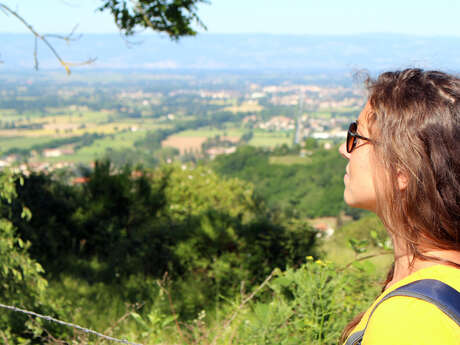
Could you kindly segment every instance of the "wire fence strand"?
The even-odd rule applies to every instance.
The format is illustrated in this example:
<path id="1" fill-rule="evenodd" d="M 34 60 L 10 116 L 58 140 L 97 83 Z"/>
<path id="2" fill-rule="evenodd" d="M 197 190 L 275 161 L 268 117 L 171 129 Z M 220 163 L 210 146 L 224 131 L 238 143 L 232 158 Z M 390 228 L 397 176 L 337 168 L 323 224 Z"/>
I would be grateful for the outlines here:
<path id="1" fill-rule="evenodd" d="M 49 316 L 44 315 L 12 306 L 6 305 L 0 303 L 0 307 L 6 309 L 17 312 L 19 312 L 36 317 L 52 322 L 56 323 L 79 330 L 85 333 L 94 335 L 109 341 L 121 343 L 131 345 L 143 345 L 143 344 L 131 342 L 123 339 L 114 338 L 81 326 L 71 323 L 62 321 Z"/>

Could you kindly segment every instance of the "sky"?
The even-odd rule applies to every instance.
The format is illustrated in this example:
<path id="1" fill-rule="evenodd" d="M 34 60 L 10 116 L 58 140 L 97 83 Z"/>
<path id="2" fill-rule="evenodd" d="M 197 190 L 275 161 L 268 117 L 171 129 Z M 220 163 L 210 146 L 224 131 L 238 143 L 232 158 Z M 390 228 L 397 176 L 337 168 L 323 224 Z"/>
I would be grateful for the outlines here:
<path id="1" fill-rule="evenodd" d="M 210 0 L 210 4 L 199 4 L 199 16 L 206 25 L 208 33 L 258 33 L 281 34 L 311 34 L 316 35 L 372 33 L 398 33 L 428 36 L 460 36 L 460 0 L 297 0 Z M 0 0 L 0 4 L 5 5 L 16 11 L 40 33 L 68 33 L 78 24 L 78 33 L 114 33 L 118 32 L 109 13 L 100 13 L 95 10 L 103 2 L 100 0 Z M 24 25 L 10 15 L 6 15 L 0 11 L 0 33 L 8 32 L 23 33 L 28 32 Z"/>

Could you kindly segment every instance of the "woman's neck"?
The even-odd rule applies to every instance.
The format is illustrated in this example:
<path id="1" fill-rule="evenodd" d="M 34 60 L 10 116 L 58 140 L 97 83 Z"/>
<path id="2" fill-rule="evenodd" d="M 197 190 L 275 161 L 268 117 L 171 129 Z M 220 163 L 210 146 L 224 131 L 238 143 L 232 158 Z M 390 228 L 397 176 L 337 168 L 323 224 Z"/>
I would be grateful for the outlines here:
<path id="1" fill-rule="evenodd" d="M 392 280 L 386 285 L 385 289 L 404 278 L 417 271 L 425 268 L 440 264 L 443 261 L 449 262 L 460 265 L 460 252 L 452 250 L 421 250 L 424 256 L 439 259 L 441 260 L 424 260 L 417 258 L 413 259 L 413 254 L 410 254 L 406 245 L 403 241 L 392 238 L 394 250 L 394 271 Z"/>

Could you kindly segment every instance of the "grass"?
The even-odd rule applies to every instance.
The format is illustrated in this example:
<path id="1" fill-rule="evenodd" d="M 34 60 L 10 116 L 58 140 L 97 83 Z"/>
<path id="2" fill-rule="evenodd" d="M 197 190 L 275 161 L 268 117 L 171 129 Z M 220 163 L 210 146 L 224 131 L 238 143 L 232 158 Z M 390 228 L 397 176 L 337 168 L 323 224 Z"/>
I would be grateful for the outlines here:
<path id="1" fill-rule="evenodd" d="M 14 133 L 18 136 L 55 136 L 64 134 L 69 135 L 83 135 L 85 132 L 92 133 L 96 132 L 101 133 L 113 133 L 118 130 L 130 128 L 133 126 L 141 127 L 146 129 L 167 128 L 171 126 L 167 124 L 158 124 L 155 119 L 140 119 L 120 118 L 114 112 L 104 111 L 84 111 L 64 109 L 57 109 L 53 108 L 45 115 L 36 116 L 32 113 L 26 113 L 19 115 L 14 115 L 1 109 L 2 121 L 14 121 L 16 126 L 23 125 L 43 124 L 43 129 L 19 129 L 5 130 L 1 131 L 6 135 Z"/>
<path id="2" fill-rule="evenodd" d="M 94 133 L 113 135 L 96 141 L 89 147 L 84 148 L 74 154 L 53 158 L 47 158 L 46 160 L 52 162 L 64 161 L 75 162 L 89 162 L 105 154 L 107 148 L 120 149 L 133 147 L 135 141 L 144 137 L 147 130 L 170 128 L 173 124 L 159 124 L 157 119 L 119 118 L 115 112 L 107 111 L 97 111 L 74 109 L 68 107 L 62 108 L 46 108 L 46 115 L 39 113 L 30 112 L 19 114 L 13 109 L 0 109 L 1 121 L 14 121 L 16 125 L 44 124 L 42 129 L 16 129 L 0 130 L 0 151 L 4 152 L 13 148 L 28 149 L 37 144 L 44 144 L 55 139 Z M 139 131 L 130 131 L 135 127 Z"/>
<path id="3" fill-rule="evenodd" d="M 332 322 L 346 323 L 350 313 L 357 305 L 361 311 L 377 293 L 376 274 L 382 277 L 386 269 L 379 261 L 371 260 L 372 265 L 360 265 L 360 270 L 345 271 L 345 279 L 331 271 L 331 264 L 324 260 L 313 262 L 312 258 L 307 268 L 300 268 L 300 274 L 291 271 L 272 274 L 259 286 L 246 292 L 242 290 L 219 304 L 215 308 L 205 308 L 192 320 L 184 321 L 176 318 L 175 305 L 179 296 L 173 293 L 164 282 L 139 276 L 133 276 L 123 282 L 110 284 L 101 282 L 91 283 L 68 274 L 62 274 L 49 282 L 48 297 L 65 310 L 61 317 L 66 320 L 111 336 L 145 344 L 235 345 L 240 344 L 276 344 L 281 339 L 290 339 L 292 344 L 296 343 L 320 344 L 315 341 L 319 323 L 315 323 L 316 319 L 323 321 L 317 314 L 332 315 Z M 76 332 L 71 343 L 82 344 L 97 343 L 101 339 L 78 337 Z M 292 307 L 285 304 L 282 294 L 288 294 Z M 330 322 L 323 335 L 338 331 L 330 330 Z M 342 259 L 338 265 L 343 266 L 350 261 Z M 186 289 L 192 295 L 200 292 L 194 290 Z M 367 293 L 356 288 L 365 286 Z M 264 341 L 270 336 L 274 341 Z M 338 294 L 329 301 L 329 296 Z M 308 332 L 308 327 L 312 327 L 313 332 Z M 134 303 L 142 308 L 136 309 Z M 337 335 L 333 333 L 335 340 Z"/>
<path id="4" fill-rule="evenodd" d="M 376 254 L 376 256 L 368 260 L 375 265 L 378 271 L 386 272 L 393 261 L 393 257 L 392 253 L 381 255 L 377 254 L 386 252 L 373 244 L 370 233 L 373 230 L 379 233 L 379 237 L 385 237 L 386 231 L 377 216 L 373 214 L 363 216 L 359 221 L 351 221 L 338 228 L 331 237 L 322 239 L 319 246 L 320 250 L 325 253 L 326 259 L 341 265 L 349 263 L 361 257 Z M 369 240 L 369 244 L 367 247 L 367 251 L 357 256 L 348 242 L 352 238 L 362 240 Z"/>
<path id="5" fill-rule="evenodd" d="M 113 336 L 124 336 L 128 333 L 136 333 L 138 330 L 135 320 L 131 317 L 126 318 L 128 312 L 135 310 L 135 306 L 131 305 L 114 291 L 112 287 L 102 283 L 89 284 L 84 280 L 65 275 L 61 275 L 57 281 L 51 281 L 48 290 L 53 300 L 66 307 L 67 311 L 71 310 L 65 317 L 67 321 Z M 91 339 L 95 342 L 96 338 Z"/>
<path id="6" fill-rule="evenodd" d="M 279 146 L 284 144 L 291 145 L 293 140 L 292 137 L 293 134 L 290 132 L 273 132 L 261 130 L 255 130 L 253 138 L 250 140 L 249 145 L 260 147 L 272 147 Z"/>
<path id="7" fill-rule="evenodd" d="M 311 158 L 309 157 L 302 157 L 298 155 L 289 155 L 285 156 L 270 156 L 269 161 L 270 164 L 286 165 L 299 164 L 307 164 L 311 162 Z"/>
<path id="8" fill-rule="evenodd" d="M 82 148 L 73 154 L 52 158 L 43 158 L 43 160 L 51 162 L 57 162 L 61 161 L 74 162 L 89 163 L 98 158 L 105 156 L 107 149 L 119 150 L 133 148 L 134 146 L 134 142 L 144 137 L 146 133 L 145 131 L 140 131 L 132 132 L 126 132 L 120 133 L 100 139 L 95 140 L 91 146 L 87 146 Z"/>
<path id="9" fill-rule="evenodd" d="M 16 109 L 4 108 L 0 108 L 0 113 L 2 117 L 8 115 L 12 116 L 16 116 L 17 114 L 17 113 Z"/>
<path id="10" fill-rule="evenodd" d="M 311 117 L 318 118 L 330 119 L 332 117 L 332 113 L 328 111 L 317 111 L 319 112 L 315 112 L 311 113 Z"/>
<path id="11" fill-rule="evenodd" d="M 3 152 L 7 151 L 12 148 L 25 149 L 31 148 L 33 146 L 38 144 L 42 144 L 50 141 L 51 139 L 48 137 L 21 137 L 23 136 L 17 137 L 0 137 L 0 151 Z"/>

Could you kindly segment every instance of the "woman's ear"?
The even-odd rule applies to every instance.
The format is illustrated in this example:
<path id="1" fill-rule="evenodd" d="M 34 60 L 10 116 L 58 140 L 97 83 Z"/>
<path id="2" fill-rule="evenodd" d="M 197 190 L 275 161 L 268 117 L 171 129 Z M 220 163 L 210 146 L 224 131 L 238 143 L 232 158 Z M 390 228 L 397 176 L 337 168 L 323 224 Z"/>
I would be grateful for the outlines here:
<path id="1" fill-rule="evenodd" d="M 404 171 L 399 170 L 397 176 L 398 188 L 399 186 L 400 191 L 405 191 L 408 185 L 408 178 L 407 173 L 403 172 Z"/>

